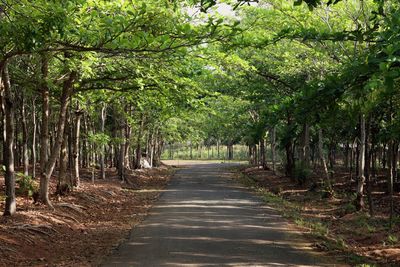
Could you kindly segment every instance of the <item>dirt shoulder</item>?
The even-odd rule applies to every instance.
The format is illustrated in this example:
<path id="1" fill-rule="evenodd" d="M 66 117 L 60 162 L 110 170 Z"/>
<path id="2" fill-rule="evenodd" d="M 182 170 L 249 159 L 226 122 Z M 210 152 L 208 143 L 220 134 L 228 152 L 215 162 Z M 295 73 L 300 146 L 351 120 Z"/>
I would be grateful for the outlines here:
<path id="1" fill-rule="evenodd" d="M 267 204 L 274 207 L 293 223 L 294 227 L 302 231 L 313 244 L 314 249 L 331 255 L 352 266 L 400 266 L 400 228 L 397 223 L 390 230 L 387 212 L 387 206 L 384 202 L 385 198 L 380 198 L 379 203 L 376 199 L 376 207 L 374 217 L 369 216 L 367 211 L 356 212 L 350 201 L 354 198 L 352 191 L 347 189 L 353 187 L 344 185 L 347 178 L 338 179 L 334 186 L 335 192 L 334 197 L 326 197 L 322 190 L 310 190 L 310 185 L 300 185 L 286 177 L 274 175 L 272 171 L 262 170 L 258 168 L 241 166 L 236 169 L 237 173 L 236 179 L 247 186 L 258 192 Z"/>
<path id="2" fill-rule="evenodd" d="M 96 180 L 94 184 L 89 181 L 90 173 L 83 172 L 84 179 L 80 188 L 75 190 L 67 196 L 61 197 L 52 196 L 52 201 L 56 210 L 51 210 L 41 205 L 33 205 L 31 200 L 19 197 L 17 201 L 18 205 L 18 213 L 12 217 L 0 217 L 0 266 L 95 266 L 128 236 L 129 230 L 143 220 L 152 205 L 157 199 L 170 178 L 172 173 L 171 168 L 162 167 L 149 170 L 141 170 L 130 173 L 128 177 L 129 183 L 121 183 L 112 171 L 108 172 L 106 180 Z M 52 193 L 56 183 L 52 183 Z M 4 184 L 1 179 L 0 184 Z"/>

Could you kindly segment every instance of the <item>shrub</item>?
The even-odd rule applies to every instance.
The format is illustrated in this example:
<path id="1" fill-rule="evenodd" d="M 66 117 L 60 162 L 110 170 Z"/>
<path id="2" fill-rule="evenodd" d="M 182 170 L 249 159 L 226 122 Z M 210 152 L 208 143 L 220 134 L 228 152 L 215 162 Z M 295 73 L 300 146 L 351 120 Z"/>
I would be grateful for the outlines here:
<path id="1" fill-rule="evenodd" d="M 301 185 L 305 184 L 308 179 L 309 178 L 311 174 L 311 170 L 310 169 L 303 166 L 296 166 L 295 171 L 295 178 L 297 182 Z"/>
<path id="2" fill-rule="evenodd" d="M 29 197 L 33 196 L 34 193 L 38 191 L 38 186 L 36 181 L 34 181 L 32 177 L 28 175 L 25 175 L 21 173 L 17 173 L 17 178 L 16 183 L 18 184 L 17 193 L 21 195 L 23 195 Z"/>

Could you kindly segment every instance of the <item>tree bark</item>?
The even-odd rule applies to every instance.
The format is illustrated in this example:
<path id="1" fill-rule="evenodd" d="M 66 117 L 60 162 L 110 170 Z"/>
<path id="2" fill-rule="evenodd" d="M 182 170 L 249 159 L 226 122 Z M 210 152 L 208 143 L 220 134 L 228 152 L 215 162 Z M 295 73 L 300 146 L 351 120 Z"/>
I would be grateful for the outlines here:
<path id="1" fill-rule="evenodd" d="M 365 169 L 366 189 L 369 208 L 369 213 L 371 217 L 374 216 L 374 212 L 372 194 L 371 184 L 370 179 L 371 173 L 370 175 L 371 160 L 373 152 L 373 148 L 370 149 L 370 145 L 369 147 L 371 136 L 370 131 L 371 133 L 370 120 L 372 119 L 368 119 L 366 123 L 366 127 L 365 148 Z"/>
<path id="2" fill-rule="evenodd" d="M 264 137 L 262 137 L 260 141 L 260 151 L 261 165 L 264 170 L 268 169 L 267 164 L 266 158 L 265 141 Z M 265 135 L 264 133 L 263 135 Z"/>
<path id="3" fill-rule="evenodd" d="M 75 123 L 73 143 L 73 160 L 74 176 L 73 174 L 74 180 L 74 186 L 79 187 L 80 185 L 80 171 L 79 173 L 80 165 L 80 149 L 79 151 L 80 136 L 81 120 L 83 113 L 79 106 L 79 104 L 77 104 L 75 112 Z"/>
<path id="4" fill-rule="evenodd" d="M 328 191 L 332 191 L 332 187 L 330 179 L 329 173 L 323 151 L 323 138 L 322 129 L 319 129 L 318 134 L 318 146 L 319 154 L 318 152 L 321 161 L 325 176 L 325 186 L 327 187 Z"/>
<path id="5" fill-rule="evenodd" d="M 21 99 L 21 120 L 22 126 L 23 146 L 23 154 L 22 152 L 23 158 L 23 171 L 25 176 L 29 176 L 29 164 L 28 145 L 28 130 L 26 116 L 26 111 L 25 107 L 26 103 L 23 93 Z"/>
<path id="6" fill-rule="evenodd" d="M 60 168 L 58 178 L 57 190 L 57 194 L 62 195 L 63 195 L 69 191 L 71 186 L 68 182 L 66 178 L 67 176 L 67 170 L 68 160 L 67 145 L 68 135 L 69 131 L 68 122 L 66 122 L 66 125 L 64 130 L 64 134 L 61 147 L 60 156 L 59 163 L 60 161 Z"/>
<path id="7" fill-rule="evenodd" d="M 57 126 L 57 132 L 51 152 L 44 171 L 42 171 L 40 182 L 40 190 L 39 195 L 40 201 L 49 206 L 52 207 L 49 197 L 49 184 L 50 178 L 53 172 L 55 165 L 61 149 L 64 134 L 64 130 L 66 122 L 66 118 L 67 110 L 69 104 L 70 96 L 72 92 L 73 87 L 73 83 L 77 76 L 77 71 L 71 71 L 68 78 L 64 83 L 61 99 L 61 103 Z"/>
<path id="8" fill-rule="evenodd" d="M 144 119 L 143 115 L 141 121 L 139 125 L 139 129 L 137 137 L 136 146 L 135 164 L 135 169 L 140 169 L 141 167 L 141 138 L 144 125 Z"/>
<path id="9" fill-rule="evenodd" d="M 105 178 L 105 164 L 104 160 L 105 156 L 105 148 L 104 144 L 102 144 L 100 150 L 100 176 L 99 178 L 104 180 Z M 100 129 L 102 134 L 104 134 L 105 129 L 106 111 L 106 107 L 105 103 L 102 107 L 101 112 L 101 125 Z"/>
<path id="10" fill-rule="evenodd" d="M 15 214 L 16 210 L 15 182 L 14 159 L 14 108 L 13 103 L 14 103 L 12 94 L 11 89 L 10 79 L 8 71 L 7 62 L 0 63 L 0 68 L 4 93 L 5 111 L 5 153 L 4 157 L 5 175 L 5 194 L 6 194 L 4 215 L 11 215 Z"/>
<path id="11" fill-rule="evenodd" d="M 40 170 L 42 174 L 45 170 L 45 166 L 47 161 L 48 156 L 49 136 L 49 100 L 50 102 L 49 95 L 49 90 L 47 82 L 48 70 L 48 59 L 46 55 L 43 55 L 41 61 L 41 70 L 42 78 L 41 76 L 42 82 L 41 88 L 42 102 L 42 111 L 40 133 Z"/>
<path id="12" fill-rule="evenodd" d="M 304 123 L 301 137 L 301 144 L 300 159 L 300 163 L 302 167 L 307 169 L 311 166 L 309 166 L 310 162 L 310 144 L 309 125 L 306 123 Z"/>
<path id="13" fill-rule="evenodd" d="M 36 117 L 36 108 L 35 106 L 36 104 L 34 99 L 32 102 L 33 111 L 32 109 L 32 121 L 33 125 L 32 126 L 33 130 L 32 139 L 32 145 L 31 149 L 32 153 L 32 176 L 34 180 L 36 177 L 36 137 L 37 128 Z"/>
<path id="14" fill-rule="evenodd" d="M 365 122 L 365 118 L 364 114 L 361 114 L 360 119 L 360 138 L 359 161 L 358 168 L 359 166 L 358 177 L 358 182 L 356 194 L 357 194 L 355 205 L 357 210 L 359 210 L 363 209 L 365 205 L 364 202 L 364 190 L 365 176 L 364 172 L 365 168 L 365 145 L 366 135 Z"/>
<path id="15" fill-rule="evenodd" d="M 118 174 L 121 181 L 125 181 L 125 162 L 124 158 L 125 154 L 125 144 L 126 144 L 123 140 L 120 145 L 119 151 L 118 168 Z M 122 141 L 125 136 L 124 132 L 125 128 L 124 125 L 121 125 L 120 133 L 121 139 Z"/>
<path id="16" fill-rule="evenodd" d="M 274 125 L 273 128 L 271 130 L 271 144 L 272 162 L 272 170 L 275 175 L 276 169 L 276 128 Z"/>

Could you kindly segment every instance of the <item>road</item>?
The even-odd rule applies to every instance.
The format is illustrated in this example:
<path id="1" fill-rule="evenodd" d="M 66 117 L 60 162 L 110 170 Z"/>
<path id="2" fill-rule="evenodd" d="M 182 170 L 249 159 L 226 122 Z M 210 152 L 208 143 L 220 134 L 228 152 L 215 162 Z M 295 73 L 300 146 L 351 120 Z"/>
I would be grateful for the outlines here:
<path id="1" fill-rule="evenodd" d="M 188 166 L 178 171 L 144 222 L 132 230 L 128 241 L 121 245 L 106 261 L 102 266 L 224 266 L 335 266 L 320 263 L 317 256 L 309 251 L 301 235 L 290 229 L 284 219 L 274 210 L 264 205 L 258 197 L 246 190 L 229 178 L 230 174 L 226 164 L 202 164 Z"/>

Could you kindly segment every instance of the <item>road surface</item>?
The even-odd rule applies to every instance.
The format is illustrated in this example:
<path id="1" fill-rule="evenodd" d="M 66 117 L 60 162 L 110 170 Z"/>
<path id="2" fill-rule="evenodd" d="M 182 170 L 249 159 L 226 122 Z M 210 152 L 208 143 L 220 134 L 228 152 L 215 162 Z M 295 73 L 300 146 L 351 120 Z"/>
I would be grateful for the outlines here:
<path id="1" fill-rule="evenodd" d="M 153 266 L 335 266 L 320 263 L 315 255 L 310 252 L 304 244 L 300 235 L 290 229 L 284 219 L 278 215 L 276 211 L 264 205 L 260 199 L 231 180 L 227 164 L 212 164 L 191 165 L 178 171 L 144 222 L 132 230 L 129 239 L 116 250 L 114 254 L 110 256 L 102 266 L 138 266 L 142 267 Z"/>

